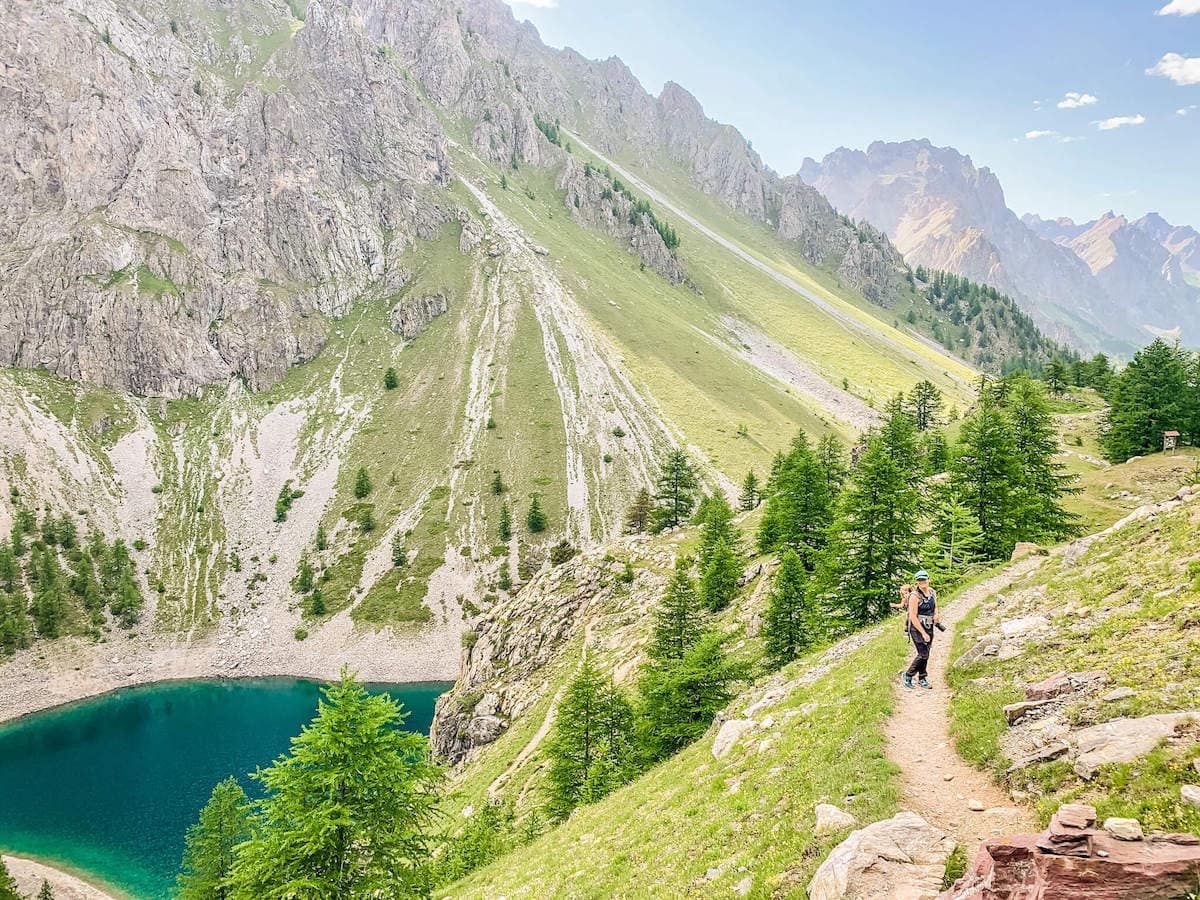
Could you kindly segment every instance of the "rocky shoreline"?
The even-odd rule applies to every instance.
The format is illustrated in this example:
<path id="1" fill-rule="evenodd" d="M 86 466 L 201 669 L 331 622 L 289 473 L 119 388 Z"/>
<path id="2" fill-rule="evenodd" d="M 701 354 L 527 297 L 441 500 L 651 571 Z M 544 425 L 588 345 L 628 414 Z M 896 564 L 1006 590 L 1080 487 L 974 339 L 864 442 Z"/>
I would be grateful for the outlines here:
<path id="1" fill-rule="evenodd" d="M 55 900 L 125 900 L 123 895 L 107 892 L 80 877 L 53 867 L 43 862 L 26 857 L 4 855 L 3 860 L 17 884 L 18 890 L 26 896 L 35 897 L 40 889 L 43 881 L 48 882 L 53 889 Z"/>

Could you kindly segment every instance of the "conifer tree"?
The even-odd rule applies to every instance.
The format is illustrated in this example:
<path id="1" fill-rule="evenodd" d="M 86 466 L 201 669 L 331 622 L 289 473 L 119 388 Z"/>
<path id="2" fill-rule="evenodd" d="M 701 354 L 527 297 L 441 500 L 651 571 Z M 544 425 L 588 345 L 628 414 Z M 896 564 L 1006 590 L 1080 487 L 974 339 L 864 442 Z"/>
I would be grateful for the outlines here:
<path id="1" fill-rule="evenodd" d="M 547 778 L 548 790 L 547 812 L 553 819 L 563 819 L 578 805 L 595 802 L 632 777 L 635 765 L 634 720 L 632 707 L 615 685 L 611 676 L 603 676 L 586 656 L 579 671 L 568 687 L 558 707 L 548 751 L 551 763 Z"/>
<path id="2" fill-rule="evenodd" d="M 950 587 L 969 574 L 982 559 L 982 529 L 970 508 L 963 502 L 954 487 L 938 493 L 930 519 L 932 527 L 926 539 L 922 555 L 922 565 L 931 572 L 941 590 Z"/>
<path id="3" fill-rule="evenodd" d="M 678 660 L 696 643 L 702 627 L 703 617 L 695 586 L 688 572 L 690 561 L 681 557 L 677 562 L 662 599 L 654 612 L 653 641 L 648 653 L 653 658 L 661 660 Z"/>
<path id="4" fill-rule="evenodd" d="M 398 529 L 392 538 L 391 547 L 391 555 L 394 568 L 403 568 L 407 566 L 408 562 L 408 551 L 405 542 L 403 533 Z"/>
<path id="5" fill-rule="evenodd" d="M 67 605 L 62 572 L 55 553 L 50 548 L 40 552 L 35 549 L 35 555 L 31 559 L 31 570 L 36 573 L 36 586 L 34 591 L 32 607 L 34 620 L 39 636 L 46 638 L 56 638 L 61 635 L 67 611 Z"/>
<path id="6" fill-rule="evenodd" d="M 828 479 L 802 431 L 796 437 L 774 476 L 774 484 L 765 504 L 757 538 L 759 552 L 766 553 L 788 548 L 794 549 L 809 566 L 814 563 L 817 553 L 824 544 L 831 516 L 831 498 Z"/>
<path id="7" fill-rule="evenodd" d="M 2 857 L 0 857 L 0 900 L 24 900 L 18 891 L 18 887 L 15 880 L 4 862 Z"/>
<path id="8" fill-rule="evenodd" d="M 656 504 L 651 517 L 652 530 L 657 533 L 667 528 L 676 527 L 687 519 L 695 504 L 695 492 L 698 487 L 696 473 L 686 453 L 682 449 L 675 448 L 666 452 L 659 464 L 661 473 L 657 481 L 655 500 Z"/>
<path id="9" fill-rule="evenodd" d="M 395 389 L 398 385 L 398 378 L 397 373 L 394 367 L 388 367 L 384 376 L 383 382 L 385 389 L 390 390 Z"/>
<path id="10" fill-rule="evenodd" d="M 1056 356 L 1043 368 L 1043 380 L 1050 392 L 1057 395 L 1063 393 L 1067 380 L 1067 374 L 1065 366 L 1062 360 Z"/>
<path id="11" fill-rule="evenodd" d="M 359 517 L 359 528 L 362 533 L 366 534 L 374 531 L 376 526 L 376 521 L 374 515 L 372 506 L 368 505 L 361 510 Z"/>
<path id="12" fill-rule="evenodd" d="M 949 447 L 944 434 L 940 429 L 935 428 L 926 432 L 921 444 L 920 452 L 923 462 L 922 469 L 925 475 L 936 475 L 946 471 L 950 460 Z"/>
<path id="13" fill-rule="evenodd" d="M 710 558 L 717 544 L 724 542 L 729 550 L 736 552 L 740 543 L 737 529 L 733 523 L 734 512 L 723 494 L 718 493 L 705 498 L 698 549 L 697 553 L 701 572 L 706 569 Z"/>
<path id="14" fill-rule="evenodd" d="M 364 499 L 370 494 L 373 488 L 369 474 L 365 466 L 360 466 L 355 476 L 354 489 L 354 496 L 358 499 Z"/>
<path id="15" fill-rule="evenodd" d="M 327 547 L 327 536 L 324 526 L 319 525 L 316 532 L 315 545 L 317 551 L 324 551 Z"/>
<path id="16" fill-rule="evenodd" d="M 890 447 L 884 431 L 869 437 L 852 480 L 843 493 L 832 529 L 828 551 L 824 553 L 820 581 L 822 594 L 829 600 L 831 615 L 842 614 L 852 625 L 862 625 L 883 617 L 893 596 L 896 579 L 911 566 L 917 546 L 917 518 L 919 501 L 918 474 L 903 468 L 895 459 L 896 447 Z"/>
<path id="17" fill-rule="evenodd" d="M 531 534 L 536 534 L 545 530 L 547 524 L 546 517 L 541 507 L 539 497 L 535 493 L 532 497 L 526 518 L 526 527 Z"/>
<path id="18" fill-rule="evenodd" d="M 507 503 L 503 502 L 500 509 L 499 518 L 498 534 L 500 542 L 508 542 L 512 536 L 512 523 L 511 512 Z"/>
<path id="19" fill-rule="evenodd" d="M 643 669 L 639 682 L 640 712 L 638 723 L 639 744 L 647 762 L 652 763 L 677 751 L 700 736 L 709 728 L 716 713 L 727 705 L 732 696 L 731 683 L 746 676 L 744 667 L 730 662 L 725 654 L 722 635 L 712 631 L 698 633 L 693 645 L 678 659 L 652 658 Z"/>
<path id="20" fill-rule="evenodd" d="M 1010 555 L 1015 544 L 1014 487 L 1019 481 L 1020 475 L 1012 424 L 989 390 L 981 393 L 978 410 L 963 422 L 959 447 L 951 476 L 951 484 L 964 504 L 970 509 L 983 532 L 982 548 L 985 558 L 998 559 Z"/>
<path id="21" fill-rule="evenodd" d="M 47 880 L 43 879 L 41 887 L 37 896 L 37 900 L 54 900 L 54 893 L 50 884 Z"/>
<path id="22" fill-rule="evenodd" d="M 625 534 L 635 534 L 645 532 L 649 526 L 653 508 L 651 495 L 647 489 L 641 488 L 635 496 L 628 509 L 624 525 Z"/>
<path id="23" fill-rule="evenodd" d="M 326 688 L 315 718 L 291 744 L 290 751 L 253 776 L 262 784 L 266 796 L 253 804 L 249 840 L 237 846 L 230 882 L 230 900 L 261 900 L 268 897 L 347 898 L 427 896 L 431 887 L 427 865 L 431 824 L 436 814 L 438 769 L 430 761 L 425 737 L 401 730 L 407 715 L 399 703 L 386 694 L 369 695 L 353 677 L 344 671 L 340 682 Z"/>
<path id="24" fill-rule="evenodd" d="M 1110 407 L 1102 424 L 1101 445 L 1111 462 L 1122 462 L 1132 456 L 1161 449 L 1164 430 L 1187 431 L 1191 408 L 1197 405 L 1198 387 L 1190 383 L 1188 354 L 1157 339 L 1137 353 L 1119 376 L 1113 377 L 1109 392 Z"/>
<path id="25" fill-rule="evenodd" d="M 767 658 L 773 668 L 778 668 L 795 659 L 814 643 L 820 633 L 820 617 L 807 586 L 808 577 L 800 557 L 789 548 L 782 556 L 764 615 L 762 630 Z"/>
<path id="26" fill-rule="evenodd" d="M 295 584 L 296 591 L 300 593 L 307 593 L 312 590 L 314 571 L 306 553 L 301 555 L 298 572 Z"/>
<path id="27" fill-rule="evenodd" d="M 742 570 L 740 560 L 722 537 L 710 552 L 707 563 L 703 569 L 699 587 L 699 595 L 706 607 L 711 611 L 715 612 L 725 608 L 731 601 L 736 593 Z"/>
<path id="28" fill-rule="evenodd" d="M 199 814 L 198 821 L 188 828 L 185 840 L 186 845 L 180 873 L 177 877 L 178 889 L 176 896 L 179 900 L 225 900 L 232 895 L 226 883 L 232 871 L 235 847 L 249 837 L 249 803 L 243 790 L 235 778 L 230 777 L 216 785 L 208 801 Z"/>
<path id="29" fill-rule="evenodd" d="M 753 510 L 757 507 L 761 499 L 761 494 L 759 488 L 758 478 L 753 470 L 749 470 L 745 476 L 739 501 L 740 508 L 745 511 Z"/>
<path id="30" fill-rule="evenodd" d="M 816 454 L 819 464 L 825 476 L 831 502 L 836 499 L 849 476 L 849 467 L 846 460 L 846 451 L 840 440 L 834 434 L 825 434 L 818 443 Z"/>
<path id="31" fill-rule="evenodd" d="M 934 384 L 927 380 L 923 380 L 915 385 L 909 395 L 908 402 L 908 409 L 918 430 L 925 431 L 937 425 L 940 417 L 943 404 L 942 394 Z"/>
<path id="32" fill-rule="evenodd" d="M 1056 457 L 1059 447 L 1055 421 L 1039 385 L 1027 378 L 1018 381 L 1011 390 L 1006 405 L 1013 432 L 1018 478 L 1013 499 L 1014 535 L 1017 540 L 1036 541 L 1057 541 L 1077 533 L 1076 518 L 1062 506 L 1063 495 L 1077 492 L 1075 478 Z"/>
<path id="33" fill-rule="evenodd" d="M 494 475 L 491 486 L 493 495 L 500 496 L 505 490 L 505 486 L 500 472 L 498 469 Z"/>

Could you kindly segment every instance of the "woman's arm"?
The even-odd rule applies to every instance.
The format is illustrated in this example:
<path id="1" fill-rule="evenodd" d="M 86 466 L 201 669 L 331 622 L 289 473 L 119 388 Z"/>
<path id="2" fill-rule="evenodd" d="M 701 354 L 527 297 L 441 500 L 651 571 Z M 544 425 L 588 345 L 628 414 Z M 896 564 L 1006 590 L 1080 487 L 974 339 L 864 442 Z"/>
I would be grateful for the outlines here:
<path id="1" fill-rule="evenodd" d="M 909 596 L 908 607 L 908 616 L 910 624 L 913 627 L 920 633 L 926 642 L 930 641 L 930 637 L 921 624 L 918 615 L 918 607 L 919 599 L 915 592 Z"/>

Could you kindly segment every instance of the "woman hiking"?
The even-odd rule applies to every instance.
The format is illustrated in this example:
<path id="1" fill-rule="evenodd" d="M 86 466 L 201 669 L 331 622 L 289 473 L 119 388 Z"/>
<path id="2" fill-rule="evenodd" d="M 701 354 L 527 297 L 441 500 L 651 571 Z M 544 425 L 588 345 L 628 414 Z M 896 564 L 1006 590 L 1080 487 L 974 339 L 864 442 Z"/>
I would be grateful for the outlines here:
<path id="1" fill-rule="evenodd" d="M 933 636 L 933 627 L 940 627 L 936 591 L 930 587 L 928 574 L 923 569 L 915 573 L 915 586 L 908 596 L 908 605 L 906 629 L 914 644 L 916 655 L 904 675 L 905 688 L 912 688 L 914 675 L 918 677 L 918 686 L 927 689 L 932 689 L 927 677 L 928 662 Z"/>

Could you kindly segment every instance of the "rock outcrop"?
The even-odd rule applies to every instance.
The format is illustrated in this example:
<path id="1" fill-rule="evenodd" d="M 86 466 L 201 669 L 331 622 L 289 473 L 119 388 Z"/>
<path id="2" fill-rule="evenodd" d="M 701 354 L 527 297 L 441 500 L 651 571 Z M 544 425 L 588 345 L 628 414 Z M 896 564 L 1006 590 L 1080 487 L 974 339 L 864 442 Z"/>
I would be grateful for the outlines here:
<path id="1" fill-rule="evenodd" d="M 179 396 L 235 374 L 264 387 L 293 364 L 313 356 L 324 343 L 326 319 L 341 316 L 369 285 L 392 293 L 402 251 L 417 237 L 431 237 L 446 217 L 433 190 L 449 178 L 449 163 L 440 126 L 400 70 L 382 55 L 343 5 L 313 0 L 302 23 L 283 4 L 222 6 L 215 15 L 185 15 L 157 0 L 134 7 L 115 0 L 17 5 L 6 12 L 0 47 L 6 66 L 0 130 L 0 253 L 6 274 L 0 285 L 0 365 L 43 366 L 58 374 L 149 394 Z"/>
<path id="2" fill-rule="evenodd" d="M 890 819 L 874 823 L 853 832 L 833 850 L 817 870 L 807 889 L 810 900 L 842 900 L 846 898 L 903 898 L 913 900 L 936 897 L 940 890 L 946 863 L 955 846 L 954 839 L 913 812 L 902 812 Z"/>
<path id="3" fill-rule="evenodd" d="M 441 293 L 434 293 L 425 296 L 404 298 L 395 304 L 389 312 L 389 319 L 392 329 L 410 341 L 415 338 L 436 318 L 446 313 L 449 307 L 447 297 Z"/>
<path id="4" fill-rule="evenodd" d="M 1039 835 L 1023 835 L 985 842 L 964 877 L 941 896 L 942 900 L 1113 900 L 1136 898 L 1143 900 L 1169 900 L 1190 896 L 1200 878 L 1200 838 L 1187 834 L 1153 833 L 1145 838 L 1140 823 L 1131 819 L 1109 819 L 1097 830 L 1095 808 L 1068 803 L 1054 815 L 1047 830 Z"/>

